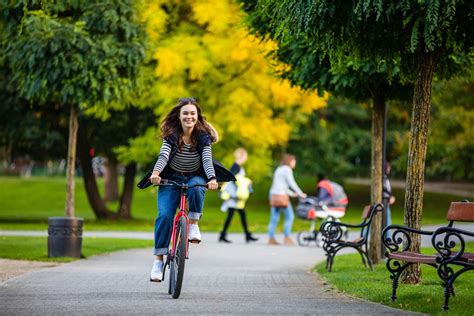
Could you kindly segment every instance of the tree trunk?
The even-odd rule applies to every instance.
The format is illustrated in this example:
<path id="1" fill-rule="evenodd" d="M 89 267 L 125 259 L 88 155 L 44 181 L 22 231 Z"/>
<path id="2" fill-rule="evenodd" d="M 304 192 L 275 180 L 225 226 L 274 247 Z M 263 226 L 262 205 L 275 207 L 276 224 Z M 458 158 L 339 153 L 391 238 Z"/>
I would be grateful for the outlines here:
<path id="1" fill-rule="evenodd" d="M 410 135 L 407 169 L 407 177 L 404 214 L 404 223 L 409 227 L 420 229 L 421 227 L 423 200 L 424 178 L 425 161 L 426 155 L 432 85 L 432 81 L 436 65 L 433 53 L 424 53 L 420 59 L 419 68 L 414 87 L 413 106 Z M 414 284 L 421 282 L 421 272 L 419 264 L 410 266 L 402 277 L 402 282 Z M 421 240 L 420 235 L 416 235 L 410 234 L 412 242 L 409 251 L 419 252 Z"/>
<path id="2" fill-rule="evenodd" d="M 371 168 L 371 177 L 372 181 L 371 192 L 371 203 L 382 203 L 382 171 L 383 163 L 382 159 L 383 153 L 383 133 L 385 112 L 385 97 L 382 92 L 374 96 L 373 102 L 372 123 L 372 145 Z M 382 214 L 378 212 L 374 217 L 371 225 L 369 249 L 370 258 L 374 264 L 380 262 L 381 258 L 381 243 Z"/>
<path id="3" fill-rule="evenodd" d="M 112 158 L 107 158 L 104 167 L 105 167 L 104 178 L 104 200 L 107 202 L 113 202 L 119 200 L 118 179 L 118 165 L 116 160 Z"/>
<path id="4" fill-rule="evenodd" d="M 134 187 L 134 183 L 136 171 L 136 163 L 131 163 L 126 166 L 125 172 L 124 179 L 123 191 L 120 199 L 120 203 L 118 213 L 120 218 L 131 219 L 131 205 Z"/>
<path id="5" fill-rule="evenodd" d="M 70 111 L 69 130 L 68 148 L 67 165 L 67 182 L 66 203 L 65 212 L 67 217 L 74 217 L 75 213 L 74 205 L 75 191 L 75 178 L 74 180 L 75 172 L 76 148 L 78 125 L 78 110 L 75 105 L 71 105 Z"/>
<path id="6" fill-rule="evenodd" d="M 94 173 L 92 167 L 92 160 L 89 154 L 89 145 L 85 129 L 85 126 L 81 124 L 78 135 L 78 151 L 79 159 L 81 164 L 84 184 L 89 203 L 97 219 L 104 219 L 111 218 L 116 215 L 109 210 L 108 210 L 105 204 L 100 195 Z"/>
<path id="7" fill-rule="evenodd" d="M 120 198 L 118 213 L 120 218 L 127 219 L 132 219 L 131 210 L 131 205 L 134 191 L 135 187 L 135 178 L 137 167 L 136 163 L 132 162 L 127 165 L 125 169 L 123 188 Z M 132 137 L 137 136 L 136 129 L 138 122 L 138 113 L 136 107 L 131 107 L 128 111 L 128 127 L 131 132 L 132 130 Z"/>

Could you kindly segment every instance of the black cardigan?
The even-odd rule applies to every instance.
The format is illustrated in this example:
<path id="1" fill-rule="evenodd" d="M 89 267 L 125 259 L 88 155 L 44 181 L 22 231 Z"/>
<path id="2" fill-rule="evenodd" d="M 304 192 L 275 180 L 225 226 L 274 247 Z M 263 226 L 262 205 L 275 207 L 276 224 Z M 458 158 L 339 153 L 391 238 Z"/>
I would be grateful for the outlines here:
<path id="1" fill-rule="evenodd" d="M 227 182 L 236 180 L 232 172 L 226 169 L 221 163 L 214 159 L 213 160 L 213 165 L 215 172 L 217 182 Z M 211 145 L 212 141 L 210 135 L 206 134 L 202 134 L 198 136 L 198 150 L 200 155 L 202 156 L 202 149 L 204 146 Z M 178 135 L 172 135 L 164 140 L 168 141 L 172 146 L 172 148 L 168 161 L 169 163 L 177 151 Z M 144 189 L 152 185 L 149 179 L 153 171 L 153 167 L 141 180 L 137 185 L 137 188 Z M 168 163 L 160 175 L 161 177 L 165 179 L 171 175 L 172 171 Z M 207 178 L 202 167 L 197 173 L 204 178 Z"/>

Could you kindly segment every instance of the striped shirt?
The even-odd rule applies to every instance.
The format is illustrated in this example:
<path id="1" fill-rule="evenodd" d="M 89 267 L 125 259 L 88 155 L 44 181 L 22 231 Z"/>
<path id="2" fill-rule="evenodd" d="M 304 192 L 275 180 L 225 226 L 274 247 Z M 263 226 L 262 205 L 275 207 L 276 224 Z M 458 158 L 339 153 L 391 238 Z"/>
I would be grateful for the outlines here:
<path id="1" fill-rule="evenodd" d="M 180 172 L 194 172 L 199 170 L 201 166 L 201 158 L 198 151 L 191 151 L 191 145 L 185 144 L 180 152 L 178 149 L 170 162 L 169 158 L 172 148 L 171 144 L 165 140 L 162 145 L 159 156 L 153 170 L 161 173 L 168 163 L 173 170 Z M 208 179 L 215 178 L 215 172 L 212 161 L 212 156 L 211 145 L 203 146 L 202 159 L 202 165 Z"/>

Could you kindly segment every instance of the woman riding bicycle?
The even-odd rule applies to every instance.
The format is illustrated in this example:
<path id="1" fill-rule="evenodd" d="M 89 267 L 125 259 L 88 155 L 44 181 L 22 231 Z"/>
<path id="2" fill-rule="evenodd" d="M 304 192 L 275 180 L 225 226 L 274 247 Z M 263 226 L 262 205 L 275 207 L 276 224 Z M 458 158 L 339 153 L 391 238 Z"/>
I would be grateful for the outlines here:
<path id="1" fill-rule="evenodd" d="M 212 158 L 211 144 L 218 140 L 217 131 L 203 118 L 198 102 L 193 98 L 181 98 L 178 103 L 165 118 L 161 125 L 161 137 L 163 141 L 159 156 L 149 179 L 152 184 L 159 184 L 162 178 L 172 180 L 179 183 L 186 183 L 191 186 L 197 184 L 207 184 L 207 188 L 213 190 L 219 189 L 216 177 L 216 171 L 221 173 L 227 171 Z M 180 192 L 172 187 L 164 186 L 159 188 L 158 195 L 158 207 L 159 213 L 155 222 L 155 246 L 154 251 L 155 259 L 151 273 L 150 280 L 160 282 L 162 278 L 163 262 L 163 255 L 167 254 L 170 241 L 174 215 L 180 200 Z M 188 190 L 189 217 L 190 221 L 189 232 L 189 241 L 198 243 L 202 240 L 197 221 L 201 218 L 206 187 L 195 187 Z"/>

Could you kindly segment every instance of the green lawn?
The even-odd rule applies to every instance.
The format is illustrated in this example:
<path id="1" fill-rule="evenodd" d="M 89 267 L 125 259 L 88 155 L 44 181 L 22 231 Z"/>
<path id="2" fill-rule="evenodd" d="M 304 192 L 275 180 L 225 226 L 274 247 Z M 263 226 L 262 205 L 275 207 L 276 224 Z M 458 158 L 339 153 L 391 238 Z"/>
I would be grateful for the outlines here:
<path id="1" fill-rule="evenodd" d="M 444 289 L 441 285 L 440 280 L 435 269 L 426 265 L 422 265 L 422 283 L 417 285 L 400 284 L 397 291 L 397 298 L 396 302 L 391 302 L 391 282 L 390 275 L 384 263 L 375 265 L 375 271 L 371 272 L 363 267 L 359 254 L 337 255 L 334 261 L 333 272 L 327 272 L 325 268 L 325 262 L 319 263 L 314 269 L 323 276 L 332 287 L 347 294 L 397 308 L 437 315 L 447 315 L 442 309 L 444 298 Z M 449 307 L 450 305 L 449 315 L 473 315 L 474 307 L 474 302 L 472 294 L 474 290 L 474 271 L 468 271 L 461 275 L 454 284 L 456 296 L 450 298 Z M 474 251 L 474 243 L 467 243 L 467 251 Z M 429 248 L 424 248 L 422 252 L 433 253 Z"/>
<path id="2" fill-rule="evenodd" d="M 0 229 L 23 229 L 46 230 L 48 216 L 64 216 L 65 192 L 65 179 L 56 177 L 35 177 L 28 179 L 13 177 L 0 177 Z M 133 221 L 97 221 L 88 204 L 81 177 L 76 180 L 76 215 L 85 219 L 85 230 L 152 230 L 156 213 L 156 188 L 134 191 L 132 210 Z M 248 203 L 247 211 L 250 228 L 253 232 L 266 232 L 269 218 L 268 191 L 271 179 L 267 179 L 258 183 L 254 183 L 255 192 L 251 197 Z M 446 211 L 451 201 L 459 200 L 460 198 L 452 195 L 431 193 L 425 193 L 423 224 L 444 223 Z M 349 196 L 350 202 L 344 221 L 351 223 L 359 223 L 362 207 L 369 203 L 369 186 L 346 184 L 345 187 Z M 220 231 L 226 215 L 219 210 L 221 202 L 216 192 L 207 192 L 203 219 L 200 224 L 203 231 Z M 393 223 L 403 223 L 403 190 L 393 190 L 398 202 L 392 207 Z M 307 193 L 314 192 L 314 179 L 309 177 L 299 178 L 299 182 Z M 309 228 L 309 222 L 297 219 L 293 228 L 294 232 Z M 241 231 L 240 219 L 235 217 L 229 231 Z M 103 188 L 103 183 L 99 179 L 99 187 Z M 110 208 L 115 209 L 117 205 L 111 204 Z"/>
<path id="3" fill-rule="evenodd" d="M 47 255 L 47 237 L 24 237 L 0 236 L 0 257 L 2 258 L 22 260 L 45 261 L 64 262 L 69 262 L 78 259 L 69 257 L 53 258 L 49 258 Z M 143 248 L 147 247 L 151 249 L 153 246 L 153 241 L 149 240 L 123 239 L 107 238 L 83 238 L 82 253 L 85 258 L 95 255 L 120 250 L 134 248 Z"/>

